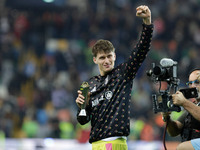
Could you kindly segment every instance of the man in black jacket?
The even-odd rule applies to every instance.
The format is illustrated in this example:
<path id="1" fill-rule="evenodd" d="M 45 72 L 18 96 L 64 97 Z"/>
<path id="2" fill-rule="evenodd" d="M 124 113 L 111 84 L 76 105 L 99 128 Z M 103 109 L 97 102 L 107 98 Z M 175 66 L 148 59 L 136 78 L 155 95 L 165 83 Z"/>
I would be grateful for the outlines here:
<path id="1" fill-rule="evenodd" d="M 111 42 L 107 40 L 98 40 L 95 44 L 92 49 L 93 59 L 94 63 L 98 65 L 100 75 L 90 78 L 88 82 L 90 86 L 90 98 L 88 99 L 86 108 L 87 118 L 78 116 L 77 119 L 80 124 L 85 124 L 91 120 L 91 130 L 89 142 L 92 143 L 92 150 L 99 150 L 101 147 L 101 150 L 116 150 L 118 149 L 123 150 L 127 150 L 127 146 L 126 139 L 130 132 L 130 109 L 131 93 L 133 81 L 139 68 L 146 57 L 147 53 L 150 49 L 150 43 L 152 39 L 153 26 L 151 22 L 151 11 L 147 6 L 143 5 L 136 8 L 136 16 L 143 18 L 143 28 L 140 39 L 138 43 L 131 53 L 128 60 L 114 68 L 116 58 L 115 49 Z M 84 102 L 84 98 L 81 91 L 78 91 L 78 96 L 76 102 L 79 107 Z M 81 111 L 79 109 L 78 113 Z"/>

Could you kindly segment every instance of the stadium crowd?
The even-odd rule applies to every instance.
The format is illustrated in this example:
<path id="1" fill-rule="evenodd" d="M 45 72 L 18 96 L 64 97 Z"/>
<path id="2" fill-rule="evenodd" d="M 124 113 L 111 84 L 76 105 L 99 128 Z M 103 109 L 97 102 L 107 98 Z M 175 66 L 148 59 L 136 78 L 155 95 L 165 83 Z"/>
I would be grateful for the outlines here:
<path id="1" fill-rule="evenodd" d="M 43 138 L 47 137 L 67 139 L 71 139 L 76 138 L 83 142 L 82 133 L 86 135 L 89 133 L 89 125 L 83 126 L 77 125 L 76 114 L 77 107 L 75 101 L 80 84 L 91 76 L 99 73 L 96 67 L 92 62 L 91 48 L 95 41 L 102 38 L 110 40 L 117 49 L 117 64 L 123 61 L 128 55 L 123 51 L 130 51 L 138 38 L 140 29 L 137 29 L 141 21 L 135 17 L 135 8 L 142 3 L 129 0 L 109 0 L 104 3 L 96 3 L 99 1 L 88 0 L 85 7 L 68 6 L 63 10 L 38 10 L 18 9 L 7 7 L 0 11 L 0 119 L 0 135 L 10 138 Z M 152 61 L 158 64 L 161 58 L 170 58 L 178 62 L 178 76 L 181 80 L 180 87 L 186 87 L 187 77 L 183 74 L 192 68 L 199 67 L 198 61 L 200 54 L 200 10 L 198 7 L 200 1 L 196 0 L 172 0 L 160 1 L 153 0 L 143 2 L 151 8 L 155 29 L 150 53 L 137 74 L 132 93 L 131 120 L 131 133 L 129 137 L 130 140 L 162 140 L 164 125 L 160 114 L 154 114 L 152 108 L 152 102 L 151 95 L 156 92 L 158 85 L 154 84 L 146 75 L 146 71 L 150 69 Z M 168 141 L 177 139 L 168 137 Z M 179 116 L 179 113 L 174 113 L 174 117 Z"/>

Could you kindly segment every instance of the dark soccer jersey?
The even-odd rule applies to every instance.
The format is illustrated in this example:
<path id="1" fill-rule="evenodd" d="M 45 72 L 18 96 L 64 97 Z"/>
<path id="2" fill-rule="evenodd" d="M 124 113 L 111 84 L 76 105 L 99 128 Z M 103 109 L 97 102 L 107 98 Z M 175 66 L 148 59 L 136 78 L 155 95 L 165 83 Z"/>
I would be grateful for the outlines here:
<path id="1" fill-rule="evenodd" d="M 139 68 L 146 57 L 146 55 L 150 48 L 150 44 L 152 36 L 153 29 L 153 25 L 143 25 L 143 30 L 140 39 L 138 43 L 132 52 L 128 60 L 114 68 L 113 70 L 104 76 L 100 76 L 102 75 L 92 77 L 89 81 L 90 89 L 91 94 L 89 104 L 86 109 L 87 115 L 88 115 L 87 120 L 77 116 L 79 123 L 84 124 L 91 120 L 91 130 L 89 142 L 91 143 L 105 138 L 116 136 L 128 136 L 130 132 L 130 110 L 131 92 L 132 88 L 133 80 Z"/>

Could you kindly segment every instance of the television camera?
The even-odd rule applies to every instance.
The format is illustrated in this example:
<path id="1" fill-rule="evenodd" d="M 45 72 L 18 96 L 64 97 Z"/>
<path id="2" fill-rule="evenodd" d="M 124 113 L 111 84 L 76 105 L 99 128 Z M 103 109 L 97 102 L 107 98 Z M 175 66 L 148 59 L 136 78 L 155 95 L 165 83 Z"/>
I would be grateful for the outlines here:
<path id="1" fill-rule="evenodd" d="M 160 83 L 159 88 L 158 94 L 152 94 L 153 105 L 153 109 L 154 113 L 160 112 L 164 112 L 175 111 L 179 112 L 181 109 L 179 106 L 173 105 L 171 93 L 173 87 L 174 88 L 174 92 L 176 92 L 178 88 L 180 81 L 177 77 L 177 62 L 172 60 L 173 59 L 165 58 L 164 58 L 160 60 L 160 65 L 155 65 L 155 63 L 152 63 L 152 69 L 151 69 L 145 73 L 147 73 L 147 76 L 151 77 L 151 80 L 155 83 Z M 165 90 L 161 90 L 161 82 L 163 81 L 167 82 L 167 87 Z"/>
<path id="2" fill-rule="evenodd" d="M 166 58 L 164 58 L 160 60 L 160 65 L 155 65 L 155 63 L 152 63 L 152 69 L 151 69 L 146 72 L 147 74 L 147 76 L 151 77 L 151 80 L 155 83 L 160 83 L 158 94 L 152 94 L 153 105 L 153 109 L 154 113 L 161 112 L 166 112 L 175 111 L 179 112 L 181 111 L 181 107 L 173 104 L 172 99 L 171 93 L 173 92 L 175 93 L 178 89 L 178 85 L 179 87 L 180 80 L 177 76 L 177 67 L 178 63 L 177 62 L 172 60 L 173 59 Z M 197 88 L 186 88 L 184 89 L 180 89 L 180 90 L 183 94 L 185 98 L 189 99 L 190 98 L 195 98 L 199 97 L 199 93 Z M 161 82 L 163 81 L 167 83 L 167 87 L 165 90 L 161 90 Z"/>

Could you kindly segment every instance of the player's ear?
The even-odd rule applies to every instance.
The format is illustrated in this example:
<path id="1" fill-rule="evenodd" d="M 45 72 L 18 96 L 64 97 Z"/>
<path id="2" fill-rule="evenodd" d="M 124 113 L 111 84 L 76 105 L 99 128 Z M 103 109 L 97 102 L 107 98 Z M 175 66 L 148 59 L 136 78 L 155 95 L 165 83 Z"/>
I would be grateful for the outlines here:
<path id="1" fill-rule="evenodd" d="M 93 57 L 93 61 L 96 65 L 97 64 L 96 59 L 96 57 Z"/>
<path id="2" fill-rule="evenodd" d="M 116 59 L 116 53 L 114 53 L 114 62 Z"/>

